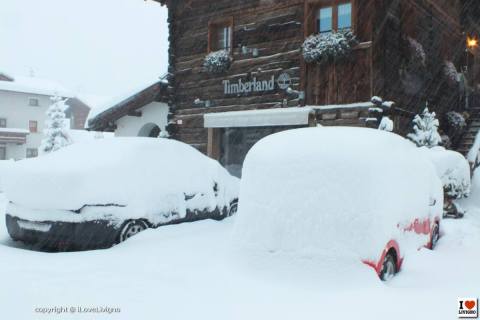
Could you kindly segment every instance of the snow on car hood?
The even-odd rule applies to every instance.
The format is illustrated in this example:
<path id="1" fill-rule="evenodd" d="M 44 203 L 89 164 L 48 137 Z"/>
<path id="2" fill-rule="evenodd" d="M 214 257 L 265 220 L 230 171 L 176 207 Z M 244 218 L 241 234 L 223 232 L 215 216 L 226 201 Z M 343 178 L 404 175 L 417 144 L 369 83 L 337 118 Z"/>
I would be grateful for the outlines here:
<path id="1" fill-rule="evenodd" d="M 443 198 L 441 184 L 430 161 L 410 142 L 395 134 L 382 131 L 362 128 L 322 127 L 286 131 L 269 136 L 258 142 L 249 152 L 244 163 L 240 191 L 239 213 L 236 222 L 234 239 L 243 247 L 276 252 L 298 253 L 302 255 L 333 254 L 352 254 L 364 259 L 376 260 L 388 241 L 394 239 L 400 242 L 405 238 L 398 224 L 406 226 L 415 219 L 440 215 Z M 437 202 L 432 208 L 430 202 L 433 197 Z"/>
<path id="2" fill-rule="evenodd" d="M 5 174 L 4 181 L 5 192 L 9 200 L 17 205 L 32 209 L 78 210 L 86 205 L 101 205 L 114 204 L 127 206 L 131 214 L 136 216 L 140 213 L 162 212 L 175 211 L 181 214 L 188 205 L 186 198 L 195 199 L 195 204 L 211 208 L 226 205 L 237 196 L 238 180 L 230 175 L 219 163 L 205 156 L 195 149 L 181 142 L 165 139 L 135 138 L 115 138 L 75 144 L 50 154 L 34 159 L 19 161 Z M 216 182 L 219 188 L 215 197 L 214 186 Z"/>

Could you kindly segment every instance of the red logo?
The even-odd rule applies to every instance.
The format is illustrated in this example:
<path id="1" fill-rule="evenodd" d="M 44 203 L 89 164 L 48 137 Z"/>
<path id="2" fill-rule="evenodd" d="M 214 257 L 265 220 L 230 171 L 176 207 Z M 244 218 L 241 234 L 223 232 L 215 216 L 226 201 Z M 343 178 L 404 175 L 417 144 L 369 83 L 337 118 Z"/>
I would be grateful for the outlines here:
<path id="1" fill-rule="evenodd" d="M 474 319 L 478 318 L 478 302 L 477 298 L 459 298 L 458 301 L 458 310 L 457 312 L 458 318 L 467 318 Z"/>
<path id="2" fill-rule="evenodd" d="M 470 301 L 465 301 L 465 307 L 466 307 L 470 310 L 472 310 L 476 305 L 476 301 L 472 300 L 468 300 Z"/>

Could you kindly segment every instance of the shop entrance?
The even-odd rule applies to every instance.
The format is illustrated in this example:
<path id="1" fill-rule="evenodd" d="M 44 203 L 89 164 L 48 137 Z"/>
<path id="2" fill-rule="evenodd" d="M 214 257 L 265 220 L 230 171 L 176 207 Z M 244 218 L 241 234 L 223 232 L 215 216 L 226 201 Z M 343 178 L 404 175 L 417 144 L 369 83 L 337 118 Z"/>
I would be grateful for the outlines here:
<path id="1" fill-rule="evenodd" d="M 227 128 L 221 129 L 220 142 L 220 163 L 233 175 L 240 178 L 244 161 L 248 152 L 253 146 L 257 142 L 268 135 L 287 130 L 301 127 L 303 126 L 276 126 L 274 127 L 253 127 L 231 128 Z"/>

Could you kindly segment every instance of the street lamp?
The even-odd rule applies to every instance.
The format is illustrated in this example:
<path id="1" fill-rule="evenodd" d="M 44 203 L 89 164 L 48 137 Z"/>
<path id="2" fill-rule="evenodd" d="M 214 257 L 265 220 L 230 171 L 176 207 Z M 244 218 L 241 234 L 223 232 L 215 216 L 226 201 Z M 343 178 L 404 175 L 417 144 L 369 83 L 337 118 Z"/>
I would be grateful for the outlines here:
<path id="1" fill-rule="evenodd" d="M 478 39 L 477 39 L 473 37 L 469 37 L 468 35 L 467 40 L 467 47 L 470 49 L 474 49 L 478 47 L 479 43 Z"/>

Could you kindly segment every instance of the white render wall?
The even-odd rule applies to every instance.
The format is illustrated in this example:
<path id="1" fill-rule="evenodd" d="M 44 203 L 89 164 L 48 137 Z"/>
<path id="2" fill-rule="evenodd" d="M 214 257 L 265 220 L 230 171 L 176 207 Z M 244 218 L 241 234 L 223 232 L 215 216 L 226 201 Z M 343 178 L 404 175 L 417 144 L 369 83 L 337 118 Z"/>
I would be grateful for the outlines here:
<path id="1" fill-rule="evenodd" d="M 0 118 L 7 118 L 7 128 L 24 129 L 29 131 L 29 120 L 37 121 L 37 133 L 29 133 L 27 136 L 27 143 L 23 145 L 9 144 L 6 145 L 6 152 L 7 159 L 22 159 L 26 157 L 26 148 L 32 148 L 39 149 L 43 135 L 44 124 L 46 116 L 45 113 L 51 103 L 50 96 L 44 95 L 23 93 L 17 92 L 0 90 Z M 35 107 L 29 105 L 29 98 L 35 98 L 39 100 L 39 106 Z"/>
<path id="2" fill-rule="evenodd" d="M 139 136 L 141 129 L 145 126 L 149 124 L 156 124 L 163 131 L 165 131 L 167 124 L 168 110 L 168 105 L 164 103 L 157 102 L 153 102 L 137 110 L 142 112 L 142 117 L 127 116 L 123 117 L 116 121 L 117 128 L 115 132 L 115 137 L 128 137 Z"/>

